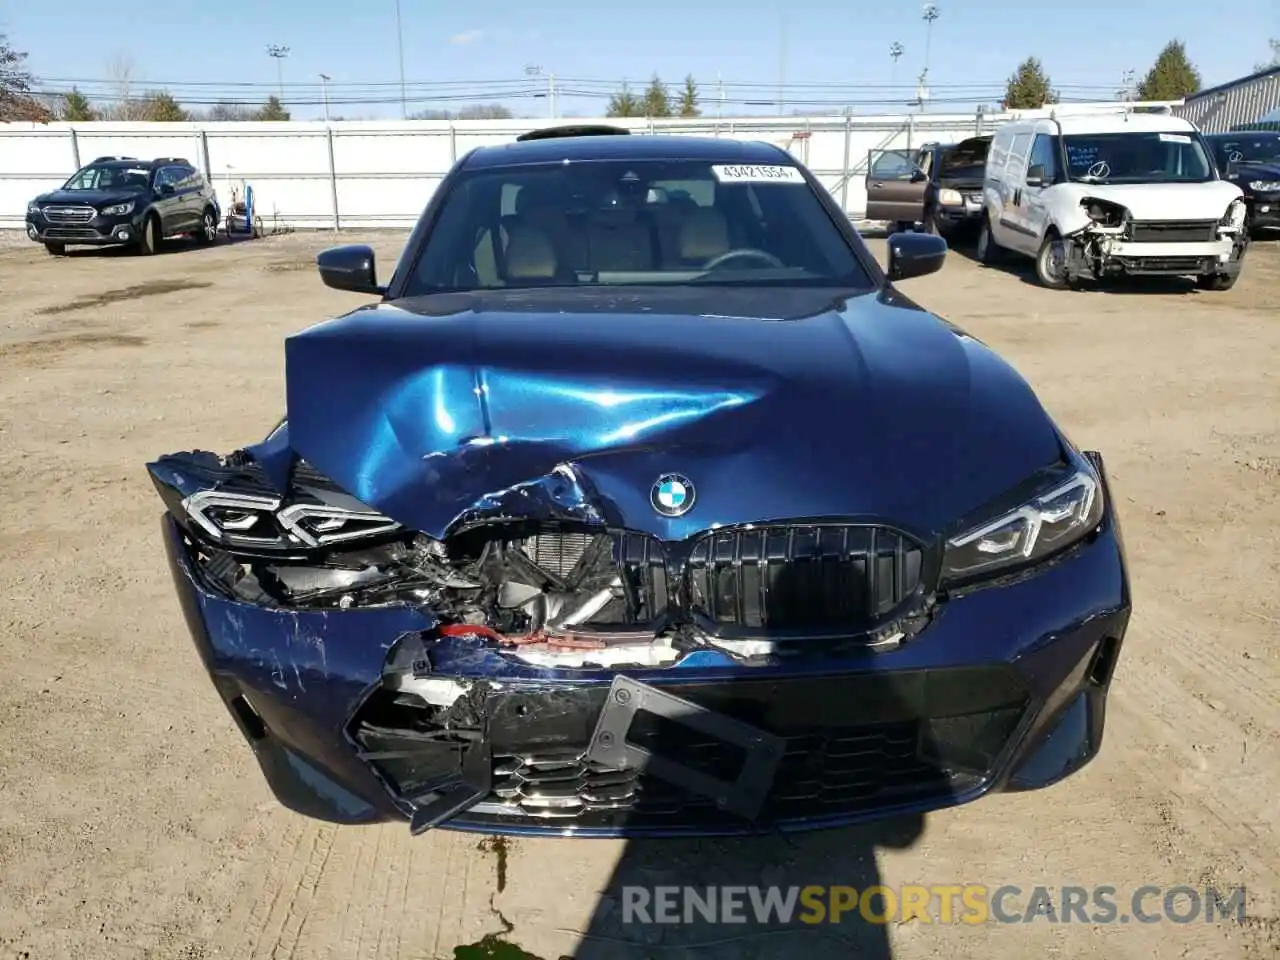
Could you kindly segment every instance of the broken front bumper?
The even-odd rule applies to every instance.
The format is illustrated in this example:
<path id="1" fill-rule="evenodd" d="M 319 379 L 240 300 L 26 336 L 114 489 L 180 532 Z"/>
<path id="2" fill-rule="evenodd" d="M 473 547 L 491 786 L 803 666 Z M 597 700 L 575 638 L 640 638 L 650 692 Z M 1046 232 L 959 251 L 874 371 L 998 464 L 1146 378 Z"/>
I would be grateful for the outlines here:
<path id="1" fill-rule="evenodd" d="M 440 635 L 430 614 L 408 606 L 316 612 L 273 609 L 234 601 L 204 588 L 177 525 L 167 515 L 163 522 L 171 569 L 192 636 L 219 693 L 252 747 L 275 794 L 285 806 L 314 817 L 347 824 L 401 818 L 414 824 L 490 832 L 595 835 L 735 834 L 768 829 L 811 829 L 968 802 L 991 790 L 1045 787 L 1083 766 L 1100 748 L 1107 692 L 1131 607 L 1119 534 L 1110 516 L 1094 539 L 1023 578 L 947 599 L 924 631 L 896 650 L 767 667 L 743 667 L 714 650 L 696 652 L 672 667 L 616 671 L 541 667 L 504 657 L 477 635 Z"/>

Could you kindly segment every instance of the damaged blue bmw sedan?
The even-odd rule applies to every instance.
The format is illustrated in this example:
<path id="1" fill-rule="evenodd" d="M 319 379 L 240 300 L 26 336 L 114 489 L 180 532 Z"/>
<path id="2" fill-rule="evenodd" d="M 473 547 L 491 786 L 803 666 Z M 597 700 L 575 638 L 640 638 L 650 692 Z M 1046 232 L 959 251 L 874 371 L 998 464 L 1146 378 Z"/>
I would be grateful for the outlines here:
<path id="1" fill-rule="evenodd" d="M 964 803 L 994 791 L 1044 788 L 1076 772 L 1100 750 L 1108 690 L 1132 609 L 1123 544 L 1101 456 L 1074 448 L 1018 374 L 985 345 L 904 297 L 896 282 L 940 269 L 947 245 L 928 234 L 893 235 L 883 272 L 841 210 L 809 171 L 774 145 L 586 128 L 543 130 L 463 156 L 435 191 L 386 286 L 379 285 L 370 247 L 340 246 L 317 258 L 324 283 L 379 299 L 286 339 L 287 416 L 261 441 L 229 454 L 175 452 L 147 465 L 167 509 L 162 523 L 173 579 L 199 656 L 282 805 L 336 823 L 406 820 L 414 833 L 438 828 L 583 836 L 717 835 L 820 828 Z"/>

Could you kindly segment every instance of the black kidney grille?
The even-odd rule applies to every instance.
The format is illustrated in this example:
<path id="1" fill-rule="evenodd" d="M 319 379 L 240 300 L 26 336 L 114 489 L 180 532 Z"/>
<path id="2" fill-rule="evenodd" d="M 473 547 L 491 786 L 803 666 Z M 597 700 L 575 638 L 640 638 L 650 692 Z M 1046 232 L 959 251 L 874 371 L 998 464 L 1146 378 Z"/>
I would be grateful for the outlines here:
<path id="1" fill-rule="evenodd" d="M 719 625 L 753 629 L 800 630 L 863 630 L 900 604 L 920 586 L 923 556 L 921 547 L 900 534 L 884 528 L 846 524 L 823 525 L 772 525 L 713 532 L 697 540 L 691 553 L 687 572 L 692 610 Z"/>

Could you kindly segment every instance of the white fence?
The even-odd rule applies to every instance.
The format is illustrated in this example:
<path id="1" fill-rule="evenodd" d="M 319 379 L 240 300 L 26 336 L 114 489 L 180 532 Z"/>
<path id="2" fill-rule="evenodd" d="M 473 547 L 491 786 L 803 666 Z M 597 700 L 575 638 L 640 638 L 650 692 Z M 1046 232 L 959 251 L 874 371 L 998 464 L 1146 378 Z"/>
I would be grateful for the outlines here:
<path id="1" fill-rule="evenodd" d="M 225 209 L 233 186 L 252 184 L 256 211 L 270 228 L 410 227 L 453 162 L 475 147 L 505 143 L 541 122 L 527 120 L 471 121 L 370 121 L 262 123 L 106 123 L 0 124 L 0 228 L 21 228 L 28 200 L 63 183 L 80 166 L 100 156 L 185 157 L 211 180 Z M 559 123 L 603 122 L 630 127 L 633 132 L 712 136 L 768 141 L 787 149 L 814 172 L 850 216 L 858 218 L 866 211 L 864 179 L 870 150 L 913 147 L 929 141 L 949 142 L 988 131 L 1014 114 L 924 114 L 872 117 L 569 121 Z M 1121 109 L 1118 104 L 1073 105 L 1070 112 Z M 1047 111 L 1026 111 L 1021 116 L 1047 115 Z"/>

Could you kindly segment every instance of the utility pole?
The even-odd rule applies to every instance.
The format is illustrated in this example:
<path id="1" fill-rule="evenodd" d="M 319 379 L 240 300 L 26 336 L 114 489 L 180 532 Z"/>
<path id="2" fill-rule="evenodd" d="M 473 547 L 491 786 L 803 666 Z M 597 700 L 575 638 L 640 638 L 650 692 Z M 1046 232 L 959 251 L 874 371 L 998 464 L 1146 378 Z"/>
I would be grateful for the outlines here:
<path id="1" fill-rule="evenodd" d="M 785 15 L 781 18 L 779 36 L 778 88 L 778 115 L 782 116 L 784 112 L 784 92 L 787 64 L 787 21 Z"/>
<path id="2" fill-rule="evenodd" d="M 408 119 L 404 59 L 404 53 L 402 25 L 400 4 L 399 0 L 395 0 L 395 14 L 398 52 L 402 115 L 402 119 Z"/>
<path id="3" fill-rule="evenodd" d="M 547 94 L 548 100 L 549 117 L 553 119 L 556 117 L 556 101 L 555 78 L 553 73 L 546 74 L 548 81 L 548 90 Z M 524 67 L 524 74 L 531 78 L 540 77 L 544 75 L 541 65 L 529 64 Z"/>
<path id="4" fill-rule="evenodd" d="M 717 75 L 718 94 L 717 109 L 717 122 L 723 119 L 725 100 L 725 87 L 720 72 Z"/>
<path id="5" fill-rule="evenodd" d="M 267 47 L 266 51 L 269 56 L 276 60 L 278 76 L 279 98 L 283 105 L 284 99 L 282 61 L 289 56 L 290 48 L 284 45 L 272 44 Z"/>
<path id="6" fill-rule="evenodd" d="M 330 123 L 330 106 L 328 88 L 328 83 L 331 79 L 328 75 L 321 73 L 319 77 L 322 83 L 322 91 L 324 110 L 324 119 L 326 123 Z"/>

